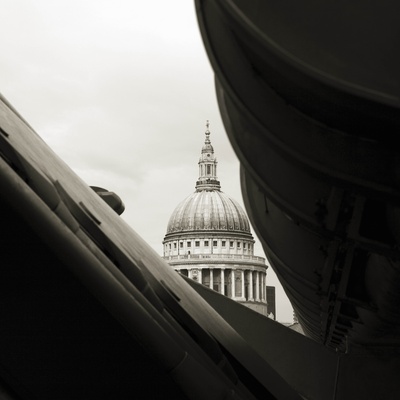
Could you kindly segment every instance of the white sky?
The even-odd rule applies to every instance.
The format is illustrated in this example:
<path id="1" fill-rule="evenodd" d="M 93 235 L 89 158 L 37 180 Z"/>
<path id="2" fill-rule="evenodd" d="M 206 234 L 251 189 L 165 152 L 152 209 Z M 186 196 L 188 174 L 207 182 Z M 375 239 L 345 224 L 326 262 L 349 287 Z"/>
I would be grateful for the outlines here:
<path id="1" fill-rule="evenodd" d="M 155 0 L 151 1 L 121 0 L 1 0 L 0 47 L 2 61 L 0 65 L 0 91 L 65 162 L 90 185 L 101 186 L 117 193 L 124 201 L 126 209 L 122 217 L 136 231 L 160 254 L 169 217 L 178 203 L 194 191 L 195 182 L 198 177 L 198 160 L 204 140 L 205 122 L 210 119 L 211 140 L 219 163 L 218 173 L 223 191 L 243 205 L 239 177 L 239 164 L 225 133 L 219 113 L 214 90 L 213 73 L 204 49 L 197 23 L 193 0 Z M 277 316 L 280 321 L 292 321 L 292 309 L 272 270 L 268 269 L 267 284 L 277 286 Z M 255 254 L 265 256 L 258 241 Z"/>

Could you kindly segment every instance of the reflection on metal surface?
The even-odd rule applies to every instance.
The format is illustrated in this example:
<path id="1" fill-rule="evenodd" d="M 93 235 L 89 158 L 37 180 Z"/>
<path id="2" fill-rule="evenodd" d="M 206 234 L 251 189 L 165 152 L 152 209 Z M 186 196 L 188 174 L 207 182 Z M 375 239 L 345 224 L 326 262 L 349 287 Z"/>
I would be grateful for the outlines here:
<path id="1" fill-rule="evenodd" d="M 377 398 L 377 394 L 395 399 L 400 393 L 397 377 L 400 371 L 400 282 L 399 223 L 400 195 L 398 138 L 400 125 L 399 75 L 400 57 L 396 49 L 400 45 L 394 16 L 400 12 L 399 4 L 391 2 L 361 4 L 356 1 L 341 3 L 333 1 L 246 2 L 239 0 L 218 1 L 198 0 L 196 4 L 201 33 L 215 74 L 217 96 L 226 131 L 241 162 L 241 183 L 247 212 L 267 255 L 287 294 L 306 335 L 340 355 L 334 398 Z M 351 367 L 358 371 L 344 378 Z M 305 397 L 313 397 L 311 384 Z"/>

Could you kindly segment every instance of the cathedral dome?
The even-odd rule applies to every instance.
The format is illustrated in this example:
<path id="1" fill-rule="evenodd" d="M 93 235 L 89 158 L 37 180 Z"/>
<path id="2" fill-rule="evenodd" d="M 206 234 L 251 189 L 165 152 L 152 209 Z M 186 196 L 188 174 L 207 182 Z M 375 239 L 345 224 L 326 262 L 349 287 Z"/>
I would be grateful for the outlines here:
<path id="1" fill-rule="evenodd" d="M 171 215 L 167 228 L 167 234 L 194 231 L 232 231 L 250 233 L 250 227 L 248 219 L 244 211 L 237 202 L 216 188 L 215 190 L 206 190 L 196 191 L 179 204 Z"/>
<path id="2" fill-rule="evenodd" d="M 248 219 L 242 207 L 234 200 L 227 195 L 220 191 L 220 183 L 217 177 L 217 160 L 214 154 L 214 150 L 210 140 L 210 134 L 208 120 L 205 135 L 205 141 L 198 164 L 199 166 L 199 177 L 196 183 L 196 191 L 180 203 L 175 209 L 170 218 L 167 228 L 167 236 L 183 233 L 193 232 L 208 231 L 216 232 L 223 231 L 236 232 L 252 238 Z"/>
<path id="3" fill-rule="evenodd" d="M 254 246 L 255 242 L 250 230 L 250 226 L 248 218 L 241 206 L 234 200 L 220 190 L 221 186 L 217 176 L 217 161 L 210 139 L 209 125 L 207 120 L 207 129 L 205 133 L 205 141 L 198 164 L 199 168 L 199 174 L 195 186 L 196 190 L 179 204 L 173 212 L 168 222 L 167 231 L 163 241 L 163 257 L 175 270 L 191 279 L 195 280 L 209 288 L 247 306 L 263 315 L 267 315 L 266 291 L 266 271 L 265 258 L 254 256 Z"/>

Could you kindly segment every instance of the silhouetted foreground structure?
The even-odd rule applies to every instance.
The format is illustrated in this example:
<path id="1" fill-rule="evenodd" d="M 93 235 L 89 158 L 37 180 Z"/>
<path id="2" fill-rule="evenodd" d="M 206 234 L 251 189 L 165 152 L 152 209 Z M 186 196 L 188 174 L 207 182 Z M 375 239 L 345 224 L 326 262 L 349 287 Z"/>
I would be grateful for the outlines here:
<path id="1" fill-rule="evenodd" d="M 398 5 L 393 2 L 266 2 L 199 0 L 196 5 L 203 37 L 217 77 L 217 93 L 226 128 L 242 162 L 242 183 L 248 211 L 272 264 L 282 282 L 305 332 L 311 340 L 189 279 L 185 281 L 116 215 L 123 209 L 121 200 L 100 189 L 103 200 L 58 158 L 4 98 L 0 98 L 0 194 L 1 247 L 0 286 L 0 395 L 6 399 L 124 399 L 128 398 L 201 399 L 399 399 L 399 285 L 399 158 L 397 142 L 399 120 L 398 79 L 399 64 Z"/>
<path id="2" fill-rule="evenodd" d="M 378 2 L 294 1 L 283 2 L 267 1 L 260 2 L 233 0 L 198 1 L 196 5 L 203 39 L 215 74 L 217 97 L 227 133 L 240 160 L 242 189 L 248 214 L 271 264 L 285 289 L 306 335 L 338 355 L 337 371 L 330 377 L 335 388 L 330 392 L 315 391 L 311 381 L 304 395 L 308 398 L 396 398 L 400 396 L 398 377 L 400 372 L 399 342 L 400 336 L 400 211 L 399 148 L 397 141 L 400 131 L 399 70 L 400 66 L 398 24 L 399 4 L 391 1 Z M 325 370 L 313 377 L 318 381 Z"/>
<path id="3" fill-rule="evenodd" d="M 101 188 L 93 190 L 84 183 L 57 157 L 5 99 L 0 97 L 0 194 L 1 245 L 0 288 L 0 396 L 5 399 L 124 399 L 133 397 L 146 399 L 215 398 L 252 398 L 274 396 L 297 399 L 297 395 L 240 334 L 141 239 L 117 214 L 123 210 L 121 199 Z M 254 318 L 253 327 L 264 323 L 262 316 L 202 286 L 196 285 L 245 311 L 246 324 Z"/>

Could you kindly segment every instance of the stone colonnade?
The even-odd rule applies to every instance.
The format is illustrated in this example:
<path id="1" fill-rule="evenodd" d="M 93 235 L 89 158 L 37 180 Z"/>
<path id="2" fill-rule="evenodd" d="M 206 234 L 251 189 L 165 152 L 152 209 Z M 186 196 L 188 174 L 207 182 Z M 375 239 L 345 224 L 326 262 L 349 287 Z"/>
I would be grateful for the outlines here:
<path id="1" fill-rule="evenodd" d="M 230 298 L 237 300 L 247 301 L 266 302 L 266 275 L 265 271 L 250 270 L 229 268 L 194 268 L 190 269 L 180 269 L 181 273 L 198 282 Z"/>

